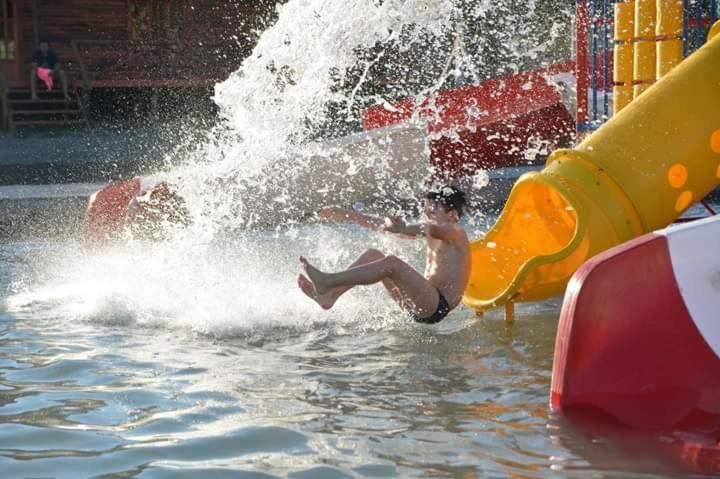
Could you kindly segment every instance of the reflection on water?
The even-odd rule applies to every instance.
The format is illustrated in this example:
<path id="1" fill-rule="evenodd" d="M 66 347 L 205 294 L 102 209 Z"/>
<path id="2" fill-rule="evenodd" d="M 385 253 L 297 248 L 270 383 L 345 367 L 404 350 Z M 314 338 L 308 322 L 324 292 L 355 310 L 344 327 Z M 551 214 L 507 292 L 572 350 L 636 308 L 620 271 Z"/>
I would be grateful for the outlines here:
<path id="1" fill-rule="evenodd" d="M 286 231 L 255 231 L 181 251 L 138 244 L 94 256 L 70 242 L 35 240 L 0 244 L 0 442 L 2 477 L 332 477 L 692 477 L 667 457 L 666 437 L 634 437 L 630 443 L 620 440 L 629 434 L 584 429 L 550 414 L 547 407 L 559 300 L 518 307 L 516 323 L 504 323 L 501 310 L 486 314 L 482 321 L 461 307 L 436 327 L 412 324 L 376 287 L 360 288 L 344 296 L 333 311 L 323 311 L 296 289 L 297 255 L 308 254 L 330 270 L 348 263 L 366 246 L 377 247 L 419 264 L 423 253 L 411 242 L 382 238 L 348 227 L 306 224 Z"/>
<path id="2" fill-rule="evenodd" d="M 357 50 L 423 50 L 422 71 L 441 70 L 424 90 L 431 91 L 444 80 L 450 64 L 437 45 L 461 44 L 462 23 L 492 26 L 490 12 L 499 12 L 507 25 L 521 25 L 523 32 L 500 25 L 500 44 L 522 56 L 537 55 L 550 44 L 516 42 L 532 33 L 553 38 L 531 22 L 542 16 L 532 1 L 518 15 L 518 5 L 506 1 L 502 9 L 447 0 L 355 1 L 317 3 L 316 9 L 301 1 L 285 2 L 275 26 L 263 34 L 250 60 L 216 90 L 225 121 L 181 157 L 173 172 L 195 218 L 191 228 L 161 246 L 132 243 L 117 251 L 90 254 L 71 242 L 35 240 L 0 244 L 0 469 L 3 477 L 194 477 L 280 477 L 303 478 L 376 477 L 648 477 L 664 473 L 661 460 L 640 461 L 608 441 L 599 450 L 595 439 L 549 416 L 547 406 L 558 301 L 518 308 L 516 324 L 505 324 L 498 312 L 477 321 L 469 310 L 456 310 L 436 328 L 411 324 L 376 287 L 351 292 L 330 312 L 321 311 L 295 288 L 298 254 L 306 254 L 330 270 L 348 263 L 365 247 L 379 247 L 417 262 L 421 255 L 416 247 L 363 237 L 352 231 L 285 222 L 286 231 L 245 231 L 244 224 L 258 224 L 256 198 L 269 210 L 288 208 L 299 197 L 348 187 L 328 181 L 328 169 L 315 166 L 311 149 L 302 152 L 323 120 L 330 99 L 353 109 L 358 83 L 350 98 L 338 98 L 335 78 L 358 63 Z M 362 165 L 349 156 L 331 162 L 344 181 L 366 168 L 379 188 L 362 196 L 387 198 L 400 183 L 381 162 L 371 162 L 366 154 Z M 306 170 L 322 184 L 294 190 Z M 9 200 L 30 195 L 14 188 L 4 190 Z M 366 104 L 385 104 L 387 99 L 374 95 Z M 397 92 L 412 98 L 421 92 L 402 88 Z M 407 190 L 414 193 L 420 184 L 413 178 Z M 458 75 L 466 60 L 455 58 Z"/>
<path id="3" fill-rule="evenodd" d="M 0 345 L 3 367 L 0 446 L 3 470 L 19 475 L 43 474 L 68 468 L 67 477 L 77 477 L 78 472 L 93 470 L 106 473 L 154 468 L 192 467 L 210 463 L 215 467 L 273 472 L 310 471 L 320 463 L 335 471 L 366 475 L 373 471 L 382 476 L 412 475 L 423 471 L 432 475 L 454 476 L 461 470 L 532 471 L 540 458 L 523 452 L 521 436 L 535 436 L 544 429 L 544 399 L 549 382 L 548 363 L 550 342 L 530 344 L 512 334 L 501 322 L 473 323 L 464 317 L 455 317 L 438 336 L 431 330 L 398 327 L 369 334 L 339 334 L 331 329 L 266 339 L 261 346 L 233 338 L 216 341 L 189 333 L 103 327 L 85 323 L 69 325 L 61 320 L 22 318 L 7 323 Z M 534 318 L 537 328 L 553 327 L 550 318 Z M 534 371 L 538 361 L 546 366 Z"/>
<path id="4" fill-rule="evenodd" d="M 67 313 L 57 302 L 36 298 L 19 306 L 10 300 L 0 314 L 0 466 L 4 477 L 259 477 L 648 477 L 662 473 L 662 462 L 639 461 L 606 444 L 602 446 L 548 414 L 547 404 L 558 302 L 520 307 L 516 324 L 506 324 L 497 312 L 477 321 L 468 310 L 458 310 L 436 328 L 412 325 L 386 305 L 384 319 L 371 311 L 346 319 L 315 309 L 296 313 L 316 317 L 318 322 L 302 320 L 293 328 L 272 326 L 251 333 L 207 334 L 168 322 L 153 325 L 133 323 L 114 324 Z M 17 244 L 3 246 L 3 272 L 31 271 L 33 262 L 26 251 L 38 253 L 37 245 Z"/>

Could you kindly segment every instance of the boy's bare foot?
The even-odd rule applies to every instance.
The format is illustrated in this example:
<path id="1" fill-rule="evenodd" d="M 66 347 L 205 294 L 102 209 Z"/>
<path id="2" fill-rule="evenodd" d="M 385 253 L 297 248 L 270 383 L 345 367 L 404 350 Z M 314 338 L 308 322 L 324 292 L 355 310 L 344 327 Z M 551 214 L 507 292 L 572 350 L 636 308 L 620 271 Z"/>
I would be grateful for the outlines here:
<path id="1" fill-rule="evenodd" d="M 31 99 L 32 101 L 36 101 L 38 100 L 38 96 L 36 94 L 32 94 L 34 95 L 31 95 Z"/>
<path id="2" fill-rule="evenodd" d="M 314 300 L 316 300 L 318 295 L 313 285 L 308 278 L 306 278 L 303 274 L 299 274 L 297 279 L 297 283 L 302 292 L 309 297 Z"/>
<path id="3" fill-rule="evenodd" d="M 299 261 L 301 262 L 306 275 L 313 285 L 318 296 L 322 296 L 329 289 L 325 278 L 325 274 L 310 264 L 305 257 L 301 256 Z"/>
<path id="4" fill-rule="evenodd" d="M 302 274 L 298 275 L 298 285 L 303 292 L 305 294 L 319 304 L 322 308 L 327 310 L 332 308 L 339 296 L 336 294 L 335 290 L 331 290 L 321 295 L 318 294 L 312 282 Z"/>

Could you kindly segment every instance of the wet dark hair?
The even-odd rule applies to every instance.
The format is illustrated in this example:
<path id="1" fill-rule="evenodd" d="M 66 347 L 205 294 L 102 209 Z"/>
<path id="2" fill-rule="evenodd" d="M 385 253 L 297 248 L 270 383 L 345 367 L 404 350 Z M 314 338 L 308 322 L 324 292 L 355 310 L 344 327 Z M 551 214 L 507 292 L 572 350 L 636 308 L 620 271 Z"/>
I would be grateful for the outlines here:
<path id="1" fill-rule="evenodd" d="M 464 207 L 466 203 L 465 194 L 456 188 L 448 185 L 444 185 L 428 191 L 425 196 L 426 199 L 440 204 L 447 210 L 455 210 L 458 214 L 458 216 L 462 216 Z"/>
<path id="2" fill-rule="evenodd" d="M 51 43 L 47 37 L 40 37 L 38 42 L 38 46 L 39 45 L 43 43 L 47 43 L 49 47 Z"/>

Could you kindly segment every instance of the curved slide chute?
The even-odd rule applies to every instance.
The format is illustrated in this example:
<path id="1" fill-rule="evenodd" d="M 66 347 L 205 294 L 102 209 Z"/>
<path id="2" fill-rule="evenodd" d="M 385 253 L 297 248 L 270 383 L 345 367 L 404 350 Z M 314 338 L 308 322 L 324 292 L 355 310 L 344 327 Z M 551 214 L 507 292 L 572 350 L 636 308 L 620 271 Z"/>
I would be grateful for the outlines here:
<path id="1" fill-rule="evenodd" d="M 642 234 L 668 225 L 695 202 L 700 200 L 720 184 L 720 35 L 712 35 L 720 30 L 716 23 L 706 45 L 690 56 L 575 148 L 558 150 L 551 155 L 543 171 L 525 174 L 517 181 L 497 222 L 484 238 L 471 244 L 473 266 L 470 280 L 463 299 L 465 304 L 479 312 L 511 302 L 540 300 L 562 293 L 570 277 L 591 256 Z"/>
<path id="2" fill-rule="evenodd" d="M 642 236 L 599 254 L 583 265 L 573 276 L 564 298 L 557 335 L 551 389 L 551 407 L 557 411 L 587 407 L 602 410 L 629 428 L 644 430 L 692 429 L 700 425 L 704 431 L 720 435 L 720 324 L 717 320 L 720 309 L 720 256 L 712 250 L 720 237 L 720 215 L 669 227 Z M 715 447 L 720 455 L 720 443 Z"/>

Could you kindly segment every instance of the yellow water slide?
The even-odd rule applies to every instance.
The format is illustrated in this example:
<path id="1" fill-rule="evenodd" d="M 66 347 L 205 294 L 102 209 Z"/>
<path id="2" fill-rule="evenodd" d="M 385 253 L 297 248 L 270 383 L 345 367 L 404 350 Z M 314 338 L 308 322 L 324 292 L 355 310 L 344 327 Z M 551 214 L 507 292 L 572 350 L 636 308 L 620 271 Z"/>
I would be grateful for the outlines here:
<path id="1" fill-rule="evenodd" d="M 581 264 L 597 253 L 642 234 L 668 225 L 691 205 L 705 196 L 720 183 L 720 37 L 719 22 L 713 26 L 707 44 L 687 58 L 651 86 L 575 148 L 554 151 L 542 172 L 527 173 L 518 179 L 497 222 L 484 238 L 471 244 L 473 268 L 463 301 L 478 312 L 515 302 L 540 300 L 562 293 L 568 280 Z M 677 45 L 658 41 L 664 51 L 659 56 L 664 62 L 675 62 Z M 665 8 L 676 16 L 676 8 Z M 663 62 L 660 69 L 670 69 Z"/>

